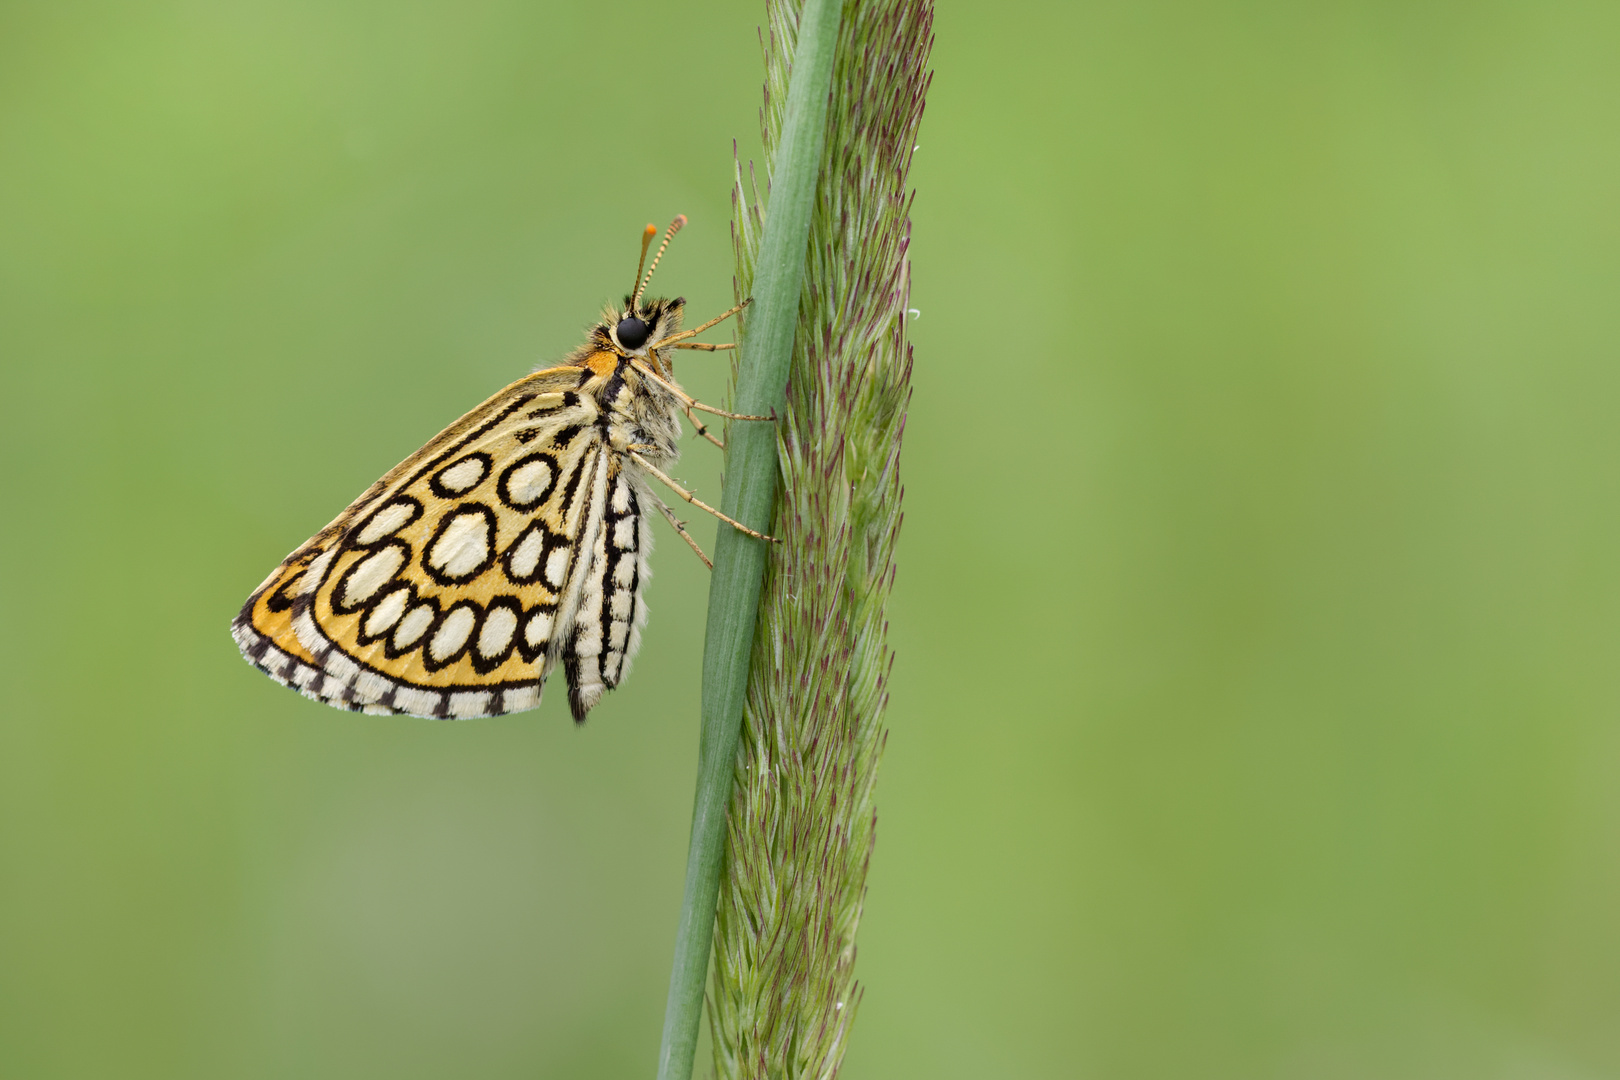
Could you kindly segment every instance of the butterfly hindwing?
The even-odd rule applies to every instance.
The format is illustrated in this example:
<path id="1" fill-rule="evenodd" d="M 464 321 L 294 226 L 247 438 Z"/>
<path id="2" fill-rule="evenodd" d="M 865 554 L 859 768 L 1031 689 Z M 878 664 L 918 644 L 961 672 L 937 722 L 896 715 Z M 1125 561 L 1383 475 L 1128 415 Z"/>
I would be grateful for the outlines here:
<path id="1" fill-rule="evenodd" d="M 460 718 L 518 711 L 538 705 L 542 680 L 565 647 L 593 560 L 581 552 L 594 545 L 608 504 L 609 452 L 600 434 L 598 405 L 590 395 L 573 392 L 593 372 L 566 366 L 542 371 L 514 384 L 468 414 L 390 473 L 294 554 L 252 595 L 232 629 L 244 654 L 269 675 L 319 700 L 358 710 Z"/>
<path id="2" fill-rule="evenodd" d="M 620 468 L 607 477 L 603 489 L 602 527 L 593 532 L 588 547 L 589 564 L 572 629 L 564 646 L 565 671 L 570 691 L 570 704 L 576 720 L 581 720 L 607 690 L 615 687 L 626 674 L 640 643 L 641 628 L 647 618 L 641 590 L 649 574 L 648 564 L 651 542 L 647 509 L 651 498 L 628 469 Z"/>

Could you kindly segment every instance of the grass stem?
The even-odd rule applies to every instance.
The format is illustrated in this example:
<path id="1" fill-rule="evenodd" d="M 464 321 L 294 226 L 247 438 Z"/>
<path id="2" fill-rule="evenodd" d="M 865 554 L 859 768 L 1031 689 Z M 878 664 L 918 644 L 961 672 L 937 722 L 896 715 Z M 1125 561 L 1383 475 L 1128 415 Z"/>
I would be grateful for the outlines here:
<path id="1" fill-rule="evenodd" d="M 702 1010 L 726 835 L 726 820 L 768 544 L 722 526 L 716 540 L 705 641 L 699 766 L 682 907 L 677 933 L 657 1075 L 660 1080 L 690 1080 Z M 773 163 L 770 203 L 753 284 L 754 302 L 742 327 L 735 412 L 777 416 L 782 410 L 799 308 L 816 182 L 821 163 L 834 52 L 841 13 L 839 0 L 804 0 L 780 140 Z M 725 514 L 762 532 L 768 528 L 776 495 L 778 459 L 775 424 L 742 421 L 732 425 L 727 438 L 726 473 L 720 507 Z"/>
<path id="2" fill-rule="evenodd" d="M 908 175 L 929 82 L 927 62 L 932 40 L 932 0 L 844 0 L 829 108 L 784 410 L 776 427 L 781 489 L 769 530 L 784 541 L 768 553 L 735 768 L 724 872 L 717 910 L 708 1013 L 716 1080 L 833 1080 L 841 1067 L 863 991 L 855 976 L 856 942 L 877 826 L 875 783 L 885 740 L 883 724 L 892 654 L 887 643 L 887 602 L 892 588 L 903 497 L 899 466 L 913 360 L 906 332 L 910 235 Z M 761 133 L 768 162 L 779 137 L 804 13 L 803 0 L 767 0 L 766 94 Z M 734 198 L 734 238 L 739 296 L 750 291 L 775 209 L 777 178 L 769 174 L 769 214 L 739 171 Z"/>

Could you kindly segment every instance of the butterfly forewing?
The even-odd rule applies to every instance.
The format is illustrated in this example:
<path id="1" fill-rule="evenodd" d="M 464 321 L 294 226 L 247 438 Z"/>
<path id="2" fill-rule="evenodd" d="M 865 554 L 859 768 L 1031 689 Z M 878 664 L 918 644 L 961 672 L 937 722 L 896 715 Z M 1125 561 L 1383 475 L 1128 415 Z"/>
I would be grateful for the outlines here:
<path id="1" fill-rule="evenodd" d="M 576 613 L 599 559 L 593 552 L 609 507 L 612 458 L 603 442 L 595 398 L 573 390 L 592 376 L 591 370 L 570 366 L 542 371 L 509 387 L 462 419 L 389 474 L 287 560 L 250 598 L 233 629 L 247 658 L 276 679 L 328 703 L 366 711 L 445 717 L 487 716 L 535 707 L 545 674 L 570 644 Z"/>

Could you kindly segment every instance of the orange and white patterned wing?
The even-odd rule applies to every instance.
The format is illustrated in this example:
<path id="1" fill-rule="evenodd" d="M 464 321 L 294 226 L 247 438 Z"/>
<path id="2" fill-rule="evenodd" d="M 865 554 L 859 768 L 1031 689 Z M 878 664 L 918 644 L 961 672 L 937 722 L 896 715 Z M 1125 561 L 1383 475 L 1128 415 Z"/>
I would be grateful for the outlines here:
<path id="1" fill-rule="evenodd" d="M 533 708 L 540 702 L 542 682 L 569 640 L 616 469 L 601 434 L 596 399 L 579 389 L 594 376 L 590 368 L 567 366 L 540 371 L 506 388 L 458 421 L 374 485 L 336 520 L 291 555 L 250 598 L 232 627 L 243 656 L 275 679 L 327 704 L 358 711 L 452 718 L 496 715 Z"/>

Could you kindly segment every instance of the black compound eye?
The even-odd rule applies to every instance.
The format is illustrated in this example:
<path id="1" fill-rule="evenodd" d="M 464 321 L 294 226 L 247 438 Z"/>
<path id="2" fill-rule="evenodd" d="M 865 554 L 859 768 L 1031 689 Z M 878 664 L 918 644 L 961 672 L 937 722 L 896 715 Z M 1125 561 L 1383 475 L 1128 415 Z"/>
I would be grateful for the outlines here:
<path id="1" fill-rule="evenodd" d="M 618 323 L 616 329 L 616 335 L 620 344 L 626 348 L 634 350 L 640 348 L 647 340 L 650 330 L 648 323 L 636 317 L 627 317 Z"/>

